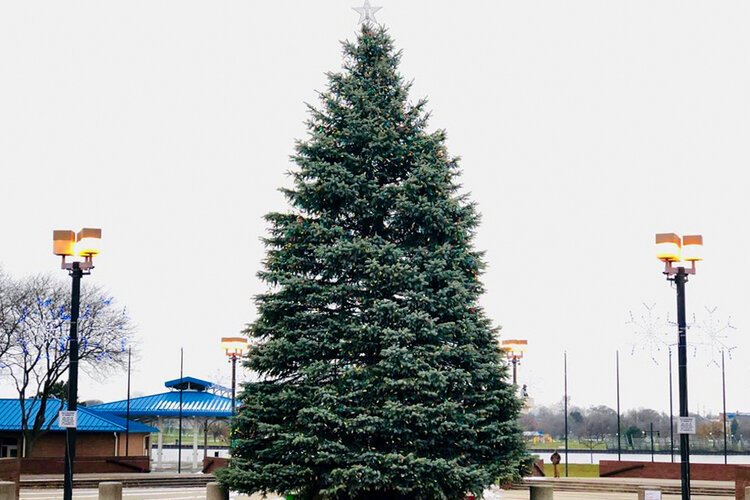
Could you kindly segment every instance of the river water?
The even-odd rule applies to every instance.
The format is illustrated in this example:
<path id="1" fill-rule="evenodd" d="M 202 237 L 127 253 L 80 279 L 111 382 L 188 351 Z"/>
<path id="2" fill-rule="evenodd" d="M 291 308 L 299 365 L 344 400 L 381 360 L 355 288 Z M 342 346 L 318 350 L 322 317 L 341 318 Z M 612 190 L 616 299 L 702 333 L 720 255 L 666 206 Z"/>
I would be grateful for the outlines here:
<path id="1" fill-rule="evenodd" d="M 600 460 L 618 460 L 617 453 L 591 453 L 585 450 L 569 450 L 567 458 L 567 462 L 573 464 L 598 464 Z M 724 454 L 691 454 L 691 463 L 724 463 Z M 650 453 L 623 453 L 620 459 L 624 461 L 651 461 L 652 457 Z M 163 463 L 176 465 L 179 451 L 175 448 L 164 448 L 163 453 Z M 750 454 L 736 455 L 729 454 L 727 458 L 728 464 L 750 464 Z M 187 465 L 192 465 L 193 458 L 192 447 L 184 446 L 182 450 L 182 464 Z M 227 448 L 209 448 L 208 457 L 218 456 L 228 458 L 229 454 Z M 530 453 L 537 456 L 545 461 L 549 464 L 552 451 L 537 451 L 531 450 Z M 670 454 L 655 453 L 653 457 L 655 462 L 671 462 Z M 198 463 L 202 464 L 203 450 L 199 448 L 197 457 Z M 151 455 L 153 464 L 156 464 L 157 452 L 154 447 Z M 680 463 L 679 451 L 674 453 L 674 462 Z M 559 450 L 564 464 L 566 457 L 564 450 Z"/>
<path id="2" fill-rule="evenodd" d="M 573 464 L 598 464 L 600 460 L 618 460 L 618 453 L 593 453 L 583 450 L 570 450 L 567 456 L 567 462 Z M 723 454 L 690 454 L 690 463 L 724 463 L 724 458 Z M 636 454 L 628 453 L 623 453 L 620 460 L 627 461 L 652 461 L 652 455 L 649 453 L 640 453 Z M 750 454 L 735 455 L 729 454 L 726 461 L 730 464 L 750 464 Z M 552 451 L 537 451 L 531 450 L 530 453 L 537 456 L 545 461 L 545 463 L 549 463 Z M 653 456 L 653 461 L 658 462 L 671 462 L 672 459 L 668 453 L 655 453 Z M 680 463 L 680 455 L 677 450 L 674 455 L 674 462 Z M 566 460 L 566 456 L 564 450 L 559 450 L 563 464 Z"/>

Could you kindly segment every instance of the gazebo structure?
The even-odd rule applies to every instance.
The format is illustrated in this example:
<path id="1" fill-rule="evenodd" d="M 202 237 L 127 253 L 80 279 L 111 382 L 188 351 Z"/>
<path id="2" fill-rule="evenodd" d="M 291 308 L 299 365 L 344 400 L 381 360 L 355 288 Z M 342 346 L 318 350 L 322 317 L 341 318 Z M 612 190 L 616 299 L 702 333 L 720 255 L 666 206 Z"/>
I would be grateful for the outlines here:
<path id="1" fill-rule="evenodd" d="M 163 432 L 165 419 L 182 419 L 190 422 L 193 430 L 193 470 L 198 468 L 198 444 L 200 427 L 204 429 L 204 458 L 207 452 L 207 429 L 209 420 L 228 419 L 232 416 L 231 399 L 223 395 L 232 392 L 228 388 L 203 380 L 191 377 L 185 377 L 165 382 L 165 386 L 171 390 L 159 394 L 134 398 L 128 400 L 123 400 L 91 406 L 96 410 L 152 424 L 158 428 L 156 469 L 162 468 L 163 456 Z"/>

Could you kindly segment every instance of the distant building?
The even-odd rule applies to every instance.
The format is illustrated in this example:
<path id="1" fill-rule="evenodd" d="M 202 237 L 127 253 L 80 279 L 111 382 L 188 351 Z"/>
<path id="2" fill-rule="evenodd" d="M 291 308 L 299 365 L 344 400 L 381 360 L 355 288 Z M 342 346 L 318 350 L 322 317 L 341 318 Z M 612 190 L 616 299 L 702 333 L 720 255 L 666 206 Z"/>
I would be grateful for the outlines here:
<path id="1" fill-rule="evenodd" d="M 168 392 L 78 408 L 77 442 L 76 447 L 78 457 L 109 457 L 125 455 L 125 430 L 129 429 L 128 455 L 132 457 L 150 457 L 152 444 L 156 444 L 156 467 L 160 469 L 163 463 L 164 431 L 168 422 L 182 421 L 186 429 L 192 430 L 193 468 L 197 468 L 199 463 L 199 434 L 203 433 L 203 457 L 207 456 L 208 423 L 218 421 L 228 421 L 232 414 L 231 389 L 190 376 L 164 382 Z M 17 399 L 0 399 L 0 458 L 23 456 L 23 445 L 20 404 Z M 58 427 L 58 412 L 66 406 L 58 400 L 48 400 L 44 428 L 50 428 L 34 442 L 31 458 L 60 458 L 64 456 L 65 444 L 65 429 Z M 33 411 L 28 420 L 32 422 L 37 414 Z M 29 406 L 34 406 L 29 399 Z"/>
<path id="2" fill-rule="evenodd" d="M 156 470 L 163 467 L 164 430 L 167 426 L 167 421 L 181 420 L 185 427 L 192 430 L 192 460 L 194 470 L 199 466 L 199 435 L 203 433 L 203 458 L 207 457 L 208 427 L 209 422 L 220 420 L 228 420 L 232 415 L 232 400 L 226 396 L 232 394 L 230 389 L 205 380 L 187 376 L 165 382 L 167 392 L 95 405 L 90 408 L 101 412 L 122 417 L 128 416 L 132 419 L 154 424 L 161 430 L 157 435 Z"/>
<path id="3" fill-rule="evenodd" d="M 150 435 L 159 430 L 151 426 L 132 421 L 128 425 L 125 419 L 114 415 L 79 406 L 78 411 L 76 453 L 78 457 L 101 457 L 124 456 L 126 448 L 125 437 L 127 428 L 129 439 L 128 452 L 129 456 L 148 456 L 150 449 Z M 0 399 L 0 458 L 17 457 L 23 455 L 22 415 L 19 399 Z M 36 440 L 30 458 L 46 458 L 63 457 L 65 448 L 65 429 L 58 426 L 58 412 L 66 406 L 60 400 L 48 400 L 43 429 L 50 429 Z M 30 400 L 26 403 L 30 409 L 28 421 L 32 423 L 37 414 L 38 402 Z"/>
<path id="4" fill-rule="evenodd" d="M 727 412 L 727 421 L 731 423 L 734 420 L 736 420 L 739 427 L 739 431 L 744 438 L 750 438 L 750 413 L 746 412 Z"/>

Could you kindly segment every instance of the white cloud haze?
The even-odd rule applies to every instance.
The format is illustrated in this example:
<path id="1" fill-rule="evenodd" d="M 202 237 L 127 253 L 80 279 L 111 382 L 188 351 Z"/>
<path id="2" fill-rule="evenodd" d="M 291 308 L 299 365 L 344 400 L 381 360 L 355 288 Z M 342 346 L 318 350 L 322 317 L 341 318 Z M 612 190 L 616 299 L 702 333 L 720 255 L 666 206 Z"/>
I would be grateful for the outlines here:
<path id="1" fill-rule="evenodd" d="M 462 156 L 462 183 L 484 216 L 475 244 L 487 252 L 485 308 L 507 337 L 527 338 L 530 346 L 519 373 L 538 403 L 553 403 L 562 399 L 562 352 L 569 351 L 569 389 L 574 404 L 615 404 L 614 352 L 621 349 L 622 406 L 668 408 L 666 363 L 655 365 L 644 352 L 630 353 L 629 310 L 639 315 L 645 302 L 674 317 L 675 297 L 653 255 L 654 232 L 704 233 L 707 259 L 687 285 L 688 309 L 700 318 L 706 307 L 718 306 L 717 317 L 733 316 L 735 352 L 727 367 L 729 409 L 750 411 L 750 347 L 747 318 L 750 290 L 744 283 L 750 235 L 746 230 L 750 124 L 750 4 L 743 1 L 564 0 L 447 2 L 381 0 L 377 19 L 388 27 L 403 55 L 401 71 L 413 83 L 412 99 L 428 96 L 432 127 L 447 129 L 450 153 Z M 341 40 L 355 37 L 358 1 L 75 1 L 0 2 L 0 211 L 2 218 L 0 265 L 13 275 L 60 271 L 51 251 L 51 229 L 102 226 L 106 246 L 89 281 L 106 286 L 129 309 L 138 329 L 141 355 L 133 380 L 134 392 L 161 391 L 163 381 L 179 375 L 179 346 L 185 347 L 186 374 L 207 378 L 229 368 L 218 346 L 220 336 L 237 334 L 256 315 L 251 297 L 265 288 L 255 276 L 263 257 L 264 213 L 286 208 L 278 188 L 287 185 L 294 140 L 305 137 L 306 102 L 317 104 L 317 91 L 325 89 L 325 72 L 341 68 Z M 721 373 L 701 354 L 689 360 L 691 410 L 721 410 Z M 125 374 L 104 381 L 81 379 L 81 398 L 110 400 L 125 397 Z"/>

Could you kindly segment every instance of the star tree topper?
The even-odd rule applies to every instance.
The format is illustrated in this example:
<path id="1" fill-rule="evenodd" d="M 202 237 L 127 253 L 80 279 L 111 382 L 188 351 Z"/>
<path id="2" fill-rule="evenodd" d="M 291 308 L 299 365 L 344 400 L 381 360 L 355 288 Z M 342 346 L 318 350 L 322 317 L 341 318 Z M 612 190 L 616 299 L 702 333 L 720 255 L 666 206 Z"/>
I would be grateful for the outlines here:
<path id="1" fill-rule="evenodd" d="M 377 20 L 375 18 L 375 13 L 383 7 L 374 7 L 370 5 L 369 0 L 365 0 L 364 5 L 360 7 L 353 8 L 360 16 L 358 23 L 363 23 L 372 22 L 377 23 Z"/>

